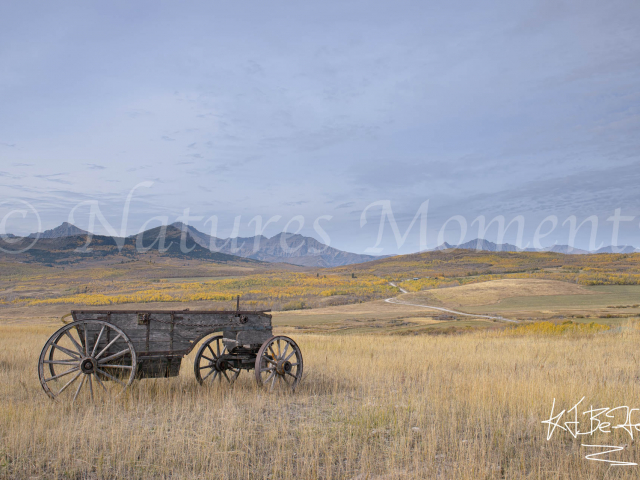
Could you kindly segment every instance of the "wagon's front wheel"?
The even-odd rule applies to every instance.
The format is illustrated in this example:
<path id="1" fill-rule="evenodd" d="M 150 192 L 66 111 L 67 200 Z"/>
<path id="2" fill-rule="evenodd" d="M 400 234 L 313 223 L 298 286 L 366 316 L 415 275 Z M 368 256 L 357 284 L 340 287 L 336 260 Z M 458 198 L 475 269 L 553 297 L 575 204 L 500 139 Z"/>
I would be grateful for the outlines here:
<path id="1" fill-rule="evenodd" d="M 38 365 L 39 379 L 44 390 L 51 398 L 75 401 L 81 398 L 88 398 L 92 401 L 118 395 L 124 391 L 135 379 L 137 363 L 135 350 L 130 340 L 124 332 L 112 324 L 99 320 L 84 320 L 69 323 L 57 331 L 49 338 L 41 352 Z"/>
<path id="2" fill-rule="evenodd" d="M 274 336 L 265 342 L 261 347 L 257 355 L 255 363 L 255 374 L 258 385 L 266 387 L 271 391 L 276 384 L 285 386 L 294 390 L 300 382 L 303 372 L 303 358 L 299 347 L 291 338 L 284 336 Z"/>
<path id="3" fill-rule="evenodd" d="M 213 383 L 217 381 L 219 384 L 224 382 L 232 384 L 237 379 L 242 370 L 233 366 L 229 361 L 227 348 L 223 343 L 223 336 L 219 335 L 210 338 L 202 344 L 197 353 L 194 363 L 194 372 L 197 380 L 201 385 L 206 382 Z"/>

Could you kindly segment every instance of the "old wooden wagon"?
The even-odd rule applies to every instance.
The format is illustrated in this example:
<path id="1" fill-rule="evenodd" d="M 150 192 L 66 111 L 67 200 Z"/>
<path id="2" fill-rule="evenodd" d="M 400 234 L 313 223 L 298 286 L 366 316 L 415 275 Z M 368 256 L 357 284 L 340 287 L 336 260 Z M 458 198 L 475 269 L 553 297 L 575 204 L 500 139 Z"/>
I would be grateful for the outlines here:
<path id="1" fill-rule="evenodd" d="M 299 347 L 292 339 L 285 336 L 273 336 L 271 316 L 267 311 L 242 311 L 238 308 L 232 311 L 81 310 L 71 311 L 72 321 L 54 333 L 47 341 L 39 357 L 38 370 L 41 386 L 51 398 L 67 398 L 74 401 L 80 397 L 94 398 L 98 396 L 117 395 L 130 386 L 135 379 L 170 377 L 178 375 L 183 357 L 188 354 L 204 339 L 195 357 L 194 366 L 195 377 L 200 384 L 212 382 L 217 385 L 234 382 L 243 370 L 254 369 L 257 384 L 271 390 L 275 387 L 295 389 L 303 375 L 303 359 Z"/>

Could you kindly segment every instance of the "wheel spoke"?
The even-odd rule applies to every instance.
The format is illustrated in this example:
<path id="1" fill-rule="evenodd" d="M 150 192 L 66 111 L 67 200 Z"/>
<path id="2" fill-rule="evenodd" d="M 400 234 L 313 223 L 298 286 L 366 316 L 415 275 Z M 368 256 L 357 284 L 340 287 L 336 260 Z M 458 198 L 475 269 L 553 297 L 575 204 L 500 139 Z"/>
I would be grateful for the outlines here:
<path id="1" fill-rule="evenodd" d="M 106 328 L 106 325 L 103 325 L 101 330 L 100 331 L 93 349 L 91 355 L 92 357 L 96 355 L 95 354 L 97 350 L 99 344 L 103 333 Z"/>
<path id="2" fill-rule="evenodd" d="M 276 372 L 275 371 L 271 373 L 264 382 L 264 383 L 268 383 L 272 378 L 275 374 L 276 376 Z"/>
<path id="3" fill-rule="evenodd" d="M 202 357 L 200 358 L 203 358 L 211 362 L 215 362 L 215 360 L 206 356 L 204 354 L 200 356 Z"/>
<path id="4" fill-rule="evenodd" d="M 212 370 L 208 373 L 207 374 L 202 380 L 204 383 L 204 379 L 205 381 L 210 375 L 214 374 L 214 380 L 215 378 L 215 372 L 218 372 L 215 370 L 216 369 Z"/>
<path id="5" fill-rule="evenodd" d="M 208 349 L 211 353 L 214 359 L 217 359 L 217 357 L 210 344 L 207 344 L 207 347 Z"/>
<path id="6" fill-rule="evenodd" d="M 290 375 L 295 381 L 297 378 L 297 376 L 292 374 L 291 372 L 286 372 L 286 375 Z"/>
<path id="7" fill-rule="evenodd" d="M 269 349 L 271 352 L 274 358 L 275 359 L 279 360 L 279 356 L 275 354 L 274 349 L 273 351 L 272 345 L 269 345 Z"/>
<path id="8" fill-rule="evenodd" d="M 261 369 L 261 372 L 266 372 L 275 370 L 276 367 L 267 367 L 269 368 L 265 368 Z"/>
<path id="9" fill-rule="evenodd" d="M 270 388 L 270 392 L 273 388 L 275 383 L 276 378 L 275 371 L 274 373 L 273 380 L 272 380 Z"/>
<path id="10" fill-rule="evenodd" d="M 79 370 L 79 367 L 76 366 L 76 367 L 66 371 L 54 376 L 44 380 L 46 382 L 48 382 L 55 379 L 61 378 L 61 377 L 69 374 Z"/>
<path id="11" fill-rule="evenodd" d="M 235 374 L 232 378 L 232 382 L 236 382 L 235 381 L 238 377 L 241 372 L 241 369 L 238 369 Z"/>
<path id="12" fill-rule="evenodd" d="M 223 370 L 222 373 L 229 383 L 230 381 L 231 383 L 231 381 L 228 376 L 226 372 L 226 371 Z"/>
<path id="13" fill-rule="evenodd" d="M 69 332 L 69 330 L 65 330 L 64 334 L 70 339 L 76 348 L 78 353 L 80 356 L 80 358 L 83 354 L 83 350 L 82 348 Z"/>
<path id="14" fill-rule="evenodd" d="M 81 358 L 77 353 L 63 347 L 57 344 L 53 344 L 51 349 L 55 348 L 70 356 L 70 357 L 75 359 L 78 360 Z"/>
<path id="15" fill-rule="evenodd" d="M 74 377 L 61 388 L 56 396 L 60 395 L 63 391 L 73 383 L 82 373 L 80 370 Z"/>
<path id="16" fill-rule="evenodd" d="M 48 364 L 67 365 L 77 365 L 78 362 L 75 360 L 44 360 L 43 363 Z"/>
<path id="17" fill-rule="evenodd" d="M 88 336 L 87 328 L 86 326 L 86 322 L 84 322 L 84 337 L 85 355 L 88 356 L 89 356 Z"/>
<path id="18" fill-rule="evenodd" d="M 86 376 L 84 376 L 81 381 L 74 395 L 72 403 L 73 401 L 74 403 L 86 379 Z"/>
<path id="19" fill-rule="evenodd" d="M 214 365 L 207 365 L 205 366 L 199 367 L 200 370 L 208 369 L 213 368 L 216 366 Z"/>
<path id="20" fill-rule="evenodd" d="M 98 364 L 102 366 L 105 362 L 108 362 L 119 358 L 122 357 L 128 353 L 130 353 L 130 351 L 127 347 L 127 349 L 121 351 L 108 357 L 102 358 L 104 359 L 99 360 Z"/>
<path id="21" fill-rule="evenodd" d="M 94 401 L 94 396 L 92 380 L 92 374 L 88 375 L 88 380 L 90 393 L 90 397 L 92 402 Z"/>
<path id="22" fill-rule="evenodd" d="M 219 339 L 216 339 L 216 345 L 217 355 L 219 358 L 220 354 L 220 343 Z"/>
<path id="23" fill-rule="evenodd" d="M 282 357 L 285 357 L 287 353 L 289 347 L 289 343 L 287 342 L 285 342 L 285 347 L 283 353 L 282 352 Z M 287 358 L 285 360 L 289 358 L 287 356 Z"/>
<path id="24" fill-rule="evenodd" d="M 107 352 L 108 350 L 122 335 L 119 333 L 114 339 L 109 342 L 100 353 L 96 356 L 95 357 L 96 360 L 100 358 L 103 354 Z"/>
<path id="25" fill-rule="evenodd" d="M 130 370 L 134 367 L 126 365 L 108 364 L 103 364 L 105 365 L 100 365 L 101 368 L 111 368 L 126 369 Z"/>
<path id="26" fill-rule="evenodd" d="M 126 387 L 126 384 L 125 384 L 121 381 L 120 380 L 104 371 L 97 368 L 96 367 L 96 371 L 101 374 L 109 378 L 113 381 L 115 381 L 121 385 L 125 387 Z"/>
<path id="27" fill-rule="evenodd" d="M 269 362 L 275 365 L 278 365 L 276 364 L 278 363 L 269 357 L 265 356 L 264 359 Z"/>
<path id="28" fill-rule="evenodd" d="M 288 361 L 291 356 L 292 356 L 296 353 L 295 348 L 289 355 L 289 356 L 285 358 L 285 361 Z"/>
<path id="29" fill-rule="evenodd" d="M 109 393 L 108 389 L 106 387 L 102 381 L 96 373 L 94 373 L 95 377 L 97 381 L 104 390 L 105 392 Z"/>

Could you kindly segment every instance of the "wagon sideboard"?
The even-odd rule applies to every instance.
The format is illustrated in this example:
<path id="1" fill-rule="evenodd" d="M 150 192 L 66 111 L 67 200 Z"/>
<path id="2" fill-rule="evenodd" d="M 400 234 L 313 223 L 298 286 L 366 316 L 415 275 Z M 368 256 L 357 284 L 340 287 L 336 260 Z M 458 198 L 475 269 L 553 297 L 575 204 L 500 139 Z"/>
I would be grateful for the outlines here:
<path id="1" fill-rule="evenodd" d="M 175 355 L 187 355 L 201 339 L 214 332 L 222 331 L 225 344 L 230 351 L 236 347 L 245 346 L 249 348 L 258 347 L 272 335 L 271 315 L 263 311 L 103 311 L 71 311 L 74 321 L 92 320 L 101 320 L 106 321 L 120 328 L 130 339 L 138 356 Z M 99 335 L 99 329 L 94 332 L 89 330 L 89 335 Z"/>

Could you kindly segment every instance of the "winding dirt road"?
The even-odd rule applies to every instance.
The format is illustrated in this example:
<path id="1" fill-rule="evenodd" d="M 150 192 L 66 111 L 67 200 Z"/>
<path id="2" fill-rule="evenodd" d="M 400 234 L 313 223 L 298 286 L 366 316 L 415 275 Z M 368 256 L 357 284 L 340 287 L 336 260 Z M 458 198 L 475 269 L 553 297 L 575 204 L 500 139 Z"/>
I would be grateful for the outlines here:
<path id="1" fill-rule="evenodd" d="M 385 300 L 385 302 L 395 304 L 399 304 L 419 307 L 451 313 L 457 315 L 480 318 L 485 318 L 495 320 L 503 321 L 513 323 L 519 323 L 518 321 L 504 318 L 505 317 L 487 315 L 473 314 L 466 313 L 440 307 L 417 304 L 401 301 L 394 297 Z M 398 286 L 394 282 L 389 282 L 390 285 L 394 287 L 399 289 L 403 293 L 409 293 L 404 289 Z"/>

